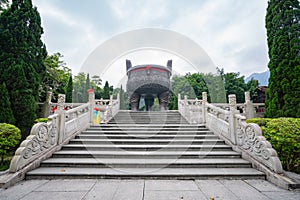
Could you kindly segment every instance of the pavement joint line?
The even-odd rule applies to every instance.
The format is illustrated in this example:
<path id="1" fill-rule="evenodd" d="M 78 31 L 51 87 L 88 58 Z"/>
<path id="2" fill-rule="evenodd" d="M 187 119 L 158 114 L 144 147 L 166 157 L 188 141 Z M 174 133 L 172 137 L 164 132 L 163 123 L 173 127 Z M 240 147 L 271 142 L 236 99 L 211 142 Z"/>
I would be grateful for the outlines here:
<path id="1" fill-rule="evenodd" d="M 144 200 L 145 196 L 145 186 L 146 182 L 144 178 L 143 182 L 144 181 L 143 189 L 142 200 Z"/>
<path id="2" fill-rule="evenodd" d="M 235 193 L 236 192 L 234 192 L 228 187 L 224 184 L 222 183 L 223 182 L 218 180 L 219 183 L 221 184 L 229 191 L 238 199 L 242 200 L 242 199 L 238 197 Z M 244 182 L 246 181 L 242 180 L 240 180 Z M 233 179 L 232 181 L 234 181 Z"/>
<path id="3" fill-rule="evenodd" d="M 87 191 L 85 192 L 87 193 L 83 196 L 82 200 L 85 200 L 87 195 L 88 195 L 99 181 L 98 179 L 97 179 L 91 188 Z"/>

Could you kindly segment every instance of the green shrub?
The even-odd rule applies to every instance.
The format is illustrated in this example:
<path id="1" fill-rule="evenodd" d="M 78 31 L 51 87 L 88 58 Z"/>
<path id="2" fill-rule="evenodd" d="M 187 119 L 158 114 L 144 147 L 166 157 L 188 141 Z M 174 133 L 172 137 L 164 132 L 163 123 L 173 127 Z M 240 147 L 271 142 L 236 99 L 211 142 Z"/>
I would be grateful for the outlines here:
<path id="1" fill-rule="evenodd" d="M 21 133 L 20 129 L 13 125 L 4 123 L 0 123 L 0 147 L 1 165 L 5 162 L 4 158 L 8 156 L 14 149 L 19 143 L 21 138 Z"/>
<path id="2" fill-rule="evenodd" d="M 300 118 L 286 118 L 270 119 L 266 119 L 251 119 L 246 121 L 249 123 L 256 123 L 260 125 L 262 129 L 263 133 L 267 140 L 272 144 L 273 148 L 277 151 L 279 158 L 281 161 L 284 169 L 290 171 L 297 172 L 295 173 L 300 173 Z"/>
<path id="3" fill-rule="evenodd" d="M 245 122 L 250 123 L 255 123 L 259 125 L 260 126 L 266 126 L 267 123 L 273 119 L 267 118 L 253 118 L 251 119 L 247 119 L 247 121 Z"/>
<path id="4" fill-rule="evenodd" d="M 48 122 L 48 118 L 39 118 L 35 120 L 35 123 L 43 122 L 47 123 Z"/>

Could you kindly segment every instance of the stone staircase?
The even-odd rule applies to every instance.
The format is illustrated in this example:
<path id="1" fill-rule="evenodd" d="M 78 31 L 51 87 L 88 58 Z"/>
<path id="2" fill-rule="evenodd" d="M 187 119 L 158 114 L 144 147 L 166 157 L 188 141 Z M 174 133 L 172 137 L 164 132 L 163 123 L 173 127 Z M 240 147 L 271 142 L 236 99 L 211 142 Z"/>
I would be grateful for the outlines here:
<path id="1" fill-rule="evenodd" d="M 40 167 L 27 173 L 25 179 L 44 179 L 67 178 L 137 178 L 170 179 L 251 179 L 265 179 L 265 174 L 256 170 L 251 167 L 251 163 L 242 159 L 240 154 L 235 152 L 212 132 L 202 125 L 191 125 L 187 123 L 177 111 L 159 112 L 140 112 L 120 111 L 108 124 L 92 126 L 74 138 L 59 151 L 54 153 L 52 157 L 42 162 Z"/>

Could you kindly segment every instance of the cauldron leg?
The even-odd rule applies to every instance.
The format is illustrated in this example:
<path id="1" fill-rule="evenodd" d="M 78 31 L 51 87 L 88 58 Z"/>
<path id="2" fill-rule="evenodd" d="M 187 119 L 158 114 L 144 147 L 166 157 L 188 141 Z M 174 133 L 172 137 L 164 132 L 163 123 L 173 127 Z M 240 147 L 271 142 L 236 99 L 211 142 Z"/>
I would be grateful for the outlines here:
<path id="1" fill-rule="evenodd" d="M 134 93 L 130 96 L 130 100 L 131 110 L 134 111 L 138 111 L 139 107 L 140 95 L 136 93 Z"/>
<path id="2" fill-rule="evenodd" d="M 162 93 L 159 95 L 159 96 L 160 111 L 166 111 L 167 109 L 167 107 L 169 99 L 169 91 L 167 91 Z"/>

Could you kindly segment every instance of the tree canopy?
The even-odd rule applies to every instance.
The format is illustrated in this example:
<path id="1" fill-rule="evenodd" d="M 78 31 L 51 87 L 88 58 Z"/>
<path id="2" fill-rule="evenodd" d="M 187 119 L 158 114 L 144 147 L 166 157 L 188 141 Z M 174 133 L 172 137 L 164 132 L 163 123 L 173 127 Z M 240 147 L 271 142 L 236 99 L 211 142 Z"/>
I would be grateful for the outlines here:
<path id="1" fill-rule="evenodd" d="M 13 0 L 11 6 L 3 11 L 0 15 L 0 83 L 5 83 L 9 94 L 12 109 L 14 117 L 16 120 L 16 125 L 21 129 L 23 139 L 27 136 L 36 118 L 37 104 L 39 97 L 40 85 L 46 74 L 46 68 L 43 62 L 47 54 L 46 48 L 41 39 L 41 35 L 43 34 L 43 29 L 41 26 L 41 20 L 37 8 L 33 7 L 31 0 Z"/>
<path id="2" fill-rule="evenodd" d="M 300 38 L 300 6 L 299 0 L 269 0 L 268 5 L 266 19 L 267 38 L 269 51 L 269 62 L 268 66 L 270 70 L 269 86 L 267 91 L 266 104 L 266 116 L 271 117 L 300 117 Z"/>

